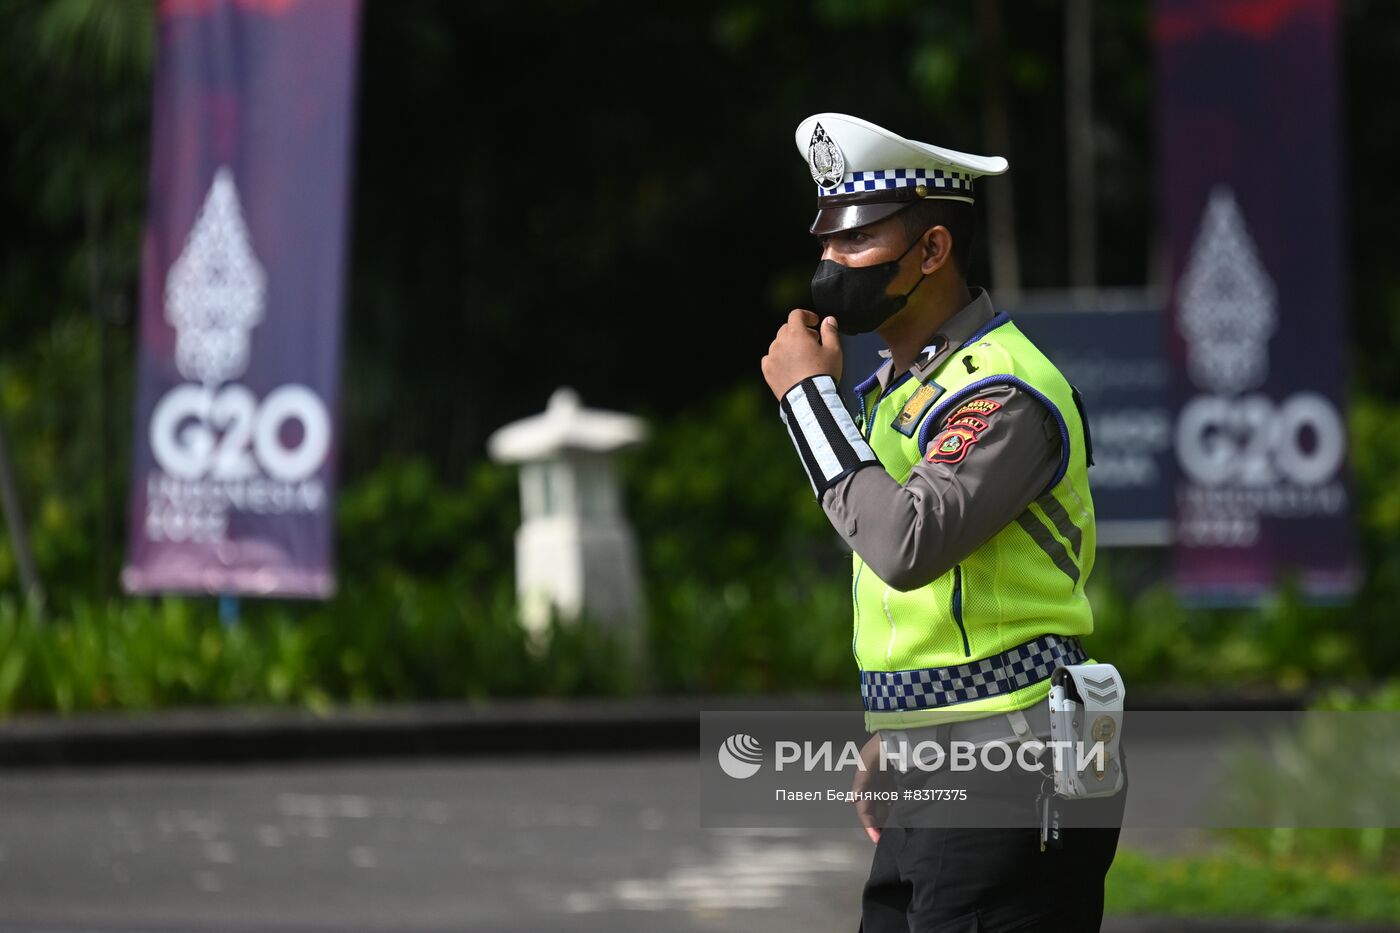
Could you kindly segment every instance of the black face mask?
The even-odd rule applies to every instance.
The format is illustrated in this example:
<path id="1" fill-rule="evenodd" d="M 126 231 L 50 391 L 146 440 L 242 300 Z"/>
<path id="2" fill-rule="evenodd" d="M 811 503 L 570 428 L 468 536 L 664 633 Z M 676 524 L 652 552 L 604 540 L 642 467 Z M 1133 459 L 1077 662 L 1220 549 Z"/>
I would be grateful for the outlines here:
<path id="1" fill-rule="evenodd" d="M 831 260 L 821 260 L 811 281 L 813 305 L 812 310 L 822 317 L 835 316 L 840 333 L 851 335 L 873 331 L 905 306 L 909 298 L 926 277 L 927 273 L 904 295 L 886 295 L 886 289 L 898 273 L 899 263 L 922 238 L 916 238 L 896 260 L 869 266 L 849 267 Z"/>

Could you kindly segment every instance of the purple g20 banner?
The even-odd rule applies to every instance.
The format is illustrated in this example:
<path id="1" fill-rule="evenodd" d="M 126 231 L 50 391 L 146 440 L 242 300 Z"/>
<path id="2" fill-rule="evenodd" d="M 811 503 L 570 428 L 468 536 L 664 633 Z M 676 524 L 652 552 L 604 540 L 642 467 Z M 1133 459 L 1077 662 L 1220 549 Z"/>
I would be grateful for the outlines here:
<path id="1" fill-rule="evenodd" d="M 1155 6 L 1162 208 L 1171 259 L 1168 354 L 1175 374 L 1176 582 L 1185 595 L 1213 602 L 1253 601 L 1291 573 L 1310 595 L 1332 597 L 1349 594 L 1357 580 L 1345 468 L 1347 441 L 1343 406 L 1345 305 L 1337 90 L 1338 24 L 1334 0 L 1157 0 Z"/>
<path id="2" fill-rule="evenodd" d="M 129 552 L 122 583 L 131 592 L 171 591 L 322 597 L 333 592 L 332 518 L 346 214 L 359 0 L 163 0 L 159 6 L 148 226 L 143 243 L 139 374 L 129 515 Z"/>

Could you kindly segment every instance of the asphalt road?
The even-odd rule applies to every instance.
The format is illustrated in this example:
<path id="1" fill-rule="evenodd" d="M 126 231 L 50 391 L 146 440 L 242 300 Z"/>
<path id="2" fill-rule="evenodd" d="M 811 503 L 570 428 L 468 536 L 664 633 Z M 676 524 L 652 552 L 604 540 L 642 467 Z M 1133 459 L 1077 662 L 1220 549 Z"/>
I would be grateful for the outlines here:
<path id="1" fill-rule="evenodd" d="M 390 931 L 717 930 L 814 931 L 855 929 L 860 886 L 869 863 L 870 845 L 857 829 L 719 831 L 699 829 L 697 770 L 693 755 L 654 755 L 537 759 L 412 760 L 378 764 L 272 765 L 235 768 L 100 768 L 0 773 L 0 932 L 169 933 L 176 931 Z M 1155 831 L 1127 831 L 1124 838 L 1148 847 L 1179 844 L 1180 839 Z"/>
<path id="2" fill-rule="evenodd" d="M 475 930 L 800 930 L 853 928 L 860 884 L 870 851 L 859 831 L 743 832 L 702 831 L 698 826 L 696 769 L 692 756 L 644 756 L 621 759 L 418 761 L 360 765 L 250 767 L 237 769 L 123 769 L 17 773 L 0 777 L 0 931 Z"/>

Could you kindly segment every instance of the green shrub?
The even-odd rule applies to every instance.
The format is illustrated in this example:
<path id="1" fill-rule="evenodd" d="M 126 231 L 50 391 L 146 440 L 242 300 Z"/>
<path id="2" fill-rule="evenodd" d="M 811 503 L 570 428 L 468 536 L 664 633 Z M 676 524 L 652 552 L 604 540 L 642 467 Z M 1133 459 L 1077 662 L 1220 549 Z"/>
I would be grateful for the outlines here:
<path id="1" fill-rule="evenodd" d="M 35 627 L 14 603 L 0 604 L 0 710 L 142 708 L 195 703 L 289 703 L 321 708 L 330 703 L 498 696 L 689 692 L 847 691 L 856 696 L 856 667 L 850 653 L 850 555 L 812 495 L 769 397 L 754 380 L 677 418 L 654 419 L 648 443 L 622 456 L 620 471 L 628 514 L 637 531 L 645 591 L 647 654 L 629 664 L 601 626 L 558 624 L 546 650 L 533 652 L 514 617 L 513 538 L 520 517 L 515 469 L 482 461 L 460 479 L 443 479 L 426 461 L 394 459 L 343 488 L 338 501 L 337 567 L 342 591 L 328 603 L 245 600 L 241 624 L 225 628 L 211 599 L 97 599 L 81 563 L 92 559 L 89 525 L 97 494 L 68 496 L 88 447 L 52 460 L 62 448 L 43 442 L 25 454 L 24 468 L 53 474 L 52 499 L 78 511 L 66 516 L 59 508 L 35 522 L 36 548 L 55 583 L 48 626 Z M 1171 595 L 1163 552 L 1105 551 L 1089 587 L 1097 620 L 1089 651 L 1118 665 L 1134 687 L 1234 689 L 1253 684 L 1297 688 L 1387 674 L 1400 662 L 1400 644 L 1385 608 L 1400 598 L 1400 458 L 1388 439 L 1400 430 L 1400 410 L 1369 402 L 1358 407 L 1353 426 L 1360 520 L 1370 574 L 1354 607 L 1312 606 L 1289 587 L 1259 610 L 1188 610 Z M 28 380 L 0 370 L 0 401 L 29 411 Z M 8 544 L 0 545 L 0 590 L 16 591 Z M 88 353 L 90 335 L 54 336 L 68 355 Z"/>
<path id="2" fill-rule="evenodd" d="M 1234 854 L 1157 858 L 1121 848 L 1105 881 L 1105 912 L 1111 914 L 1150 914 L 1162 916 L 1187 916 L 1295 918 L 1304 917 L 1393 923 L 1400 922 L 1400 874 L 1384 871 L 1360 871 L 1344 861 L 1319 862 Z"/>

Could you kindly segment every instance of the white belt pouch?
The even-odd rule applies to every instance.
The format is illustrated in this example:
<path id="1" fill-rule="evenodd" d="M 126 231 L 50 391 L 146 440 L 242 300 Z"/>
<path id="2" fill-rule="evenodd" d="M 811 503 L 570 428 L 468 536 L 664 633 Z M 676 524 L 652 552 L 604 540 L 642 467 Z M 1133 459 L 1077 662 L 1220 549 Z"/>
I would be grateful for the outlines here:
<path id="1" fill-rule="evenodd" d="M 1111 796 L 1121 791 L 1125 780 L 1119 757 L 1125 690 L 1121 675 L 1112 664 L 1081 664 L 1056 668 L 1052 676 L 1049 697 L 1051 742 L 1070 742 L 1068 746 L 1051 746 L 1049 750 L 1053 766 L 1054 793 L 1059 797 L 1077 799 Z M 1102 742 L 1101 756 L 1092 746 Z"/>

